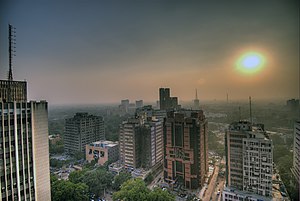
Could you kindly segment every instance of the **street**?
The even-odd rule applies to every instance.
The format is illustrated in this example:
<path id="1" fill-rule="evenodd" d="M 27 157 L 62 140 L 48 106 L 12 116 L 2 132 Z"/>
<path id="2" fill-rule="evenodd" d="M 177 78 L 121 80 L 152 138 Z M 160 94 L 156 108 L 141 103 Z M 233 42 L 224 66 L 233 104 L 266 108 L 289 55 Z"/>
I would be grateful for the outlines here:
<path id="1" fill-rule="evenodd" d="M 202 200 L 205 201 L 209 201 L 211 197 L 213 192 L 214 192 L 215 188 L 215 184 L 217 180 L 219 171 L 219 166 L 220 162 L 218 161 L 215 166 L 214 174 L 213 175 L 207 188 L 204 196 Z"/>

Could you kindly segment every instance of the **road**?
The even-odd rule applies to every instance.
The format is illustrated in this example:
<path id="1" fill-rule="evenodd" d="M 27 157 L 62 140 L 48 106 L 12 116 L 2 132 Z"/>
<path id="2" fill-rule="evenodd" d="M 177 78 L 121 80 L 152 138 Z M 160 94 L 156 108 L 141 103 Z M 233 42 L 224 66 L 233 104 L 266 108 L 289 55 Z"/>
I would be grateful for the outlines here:
<path id="1" fill-rule="evenodd" d="M 154 186 L 155 185 L 156 185 L 163 181 L 163 171 L 161 171 L 153 180 L 148 186 L 148 188 L 152 190 Z M 158 183 L 159 178 L 160 180 Z"/>
<path id="2" fill-rule="evenodd" d="M 215 189 L 215 185 L 218 177 L 219 170 L 219 166 L 220 162 L 217 162 L 215 166 L 215 168 L 214 173 L 212 177 L 205 193 L 205 195 L 202 200 L 205 201 L 209 201 Z"/>
<path id="3" fill-rule="evenodd" d="M 224 182 L 225 182 L 223 178 L 222 179 L 218 179 L 219 184 L 217 186 L 215 189 L 215 190 L 212 195 L 212 197 L 211 197 L 213 201 L 220 201 L 221 199 L 221 193 L 222 193 L 224 186 Z M 217 195 L 219 188 L 220 190 L 220 194 L 218 195 Z"/>

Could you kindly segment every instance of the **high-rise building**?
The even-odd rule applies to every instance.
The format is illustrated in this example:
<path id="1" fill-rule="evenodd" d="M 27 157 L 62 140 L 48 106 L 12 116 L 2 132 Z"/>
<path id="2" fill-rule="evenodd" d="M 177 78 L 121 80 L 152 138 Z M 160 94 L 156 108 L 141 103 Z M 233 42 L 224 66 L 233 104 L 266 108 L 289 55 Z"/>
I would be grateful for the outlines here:
<path id="1" fill-rule="evenodd" d="M 72 118 L 66 119 L 65 128 L 64 140 L 64 144 L 65 152 L 71 154 L 75 154 L 78 152 L 85 152 L 85 146 L 90 143 L 102 140 L 105 140 L 104 123 L 103 118 L 100 116 L 89 115 L 88 113 L 76 113 L 74 117 Z"/>
<path id="2" fill-rule="evenodd" d="M 292 171 L 295 177 L 299 184 L 300 184 L 300 120 L 298 121 L 296 121 L 294 125 L 294 140 L 293 157 L 293 166 Z"/>
<path id="3" fill-rule="evenodd" d="M 228 199 L 226 194 L 230 192 L 239 191 L 249 192 L 261 196 L 268 197 L 272 197 L 272 186 L 273 164 L 273 148 L 272 141 L 266 133 L 263 124 L 256 124 L 246 121 L 239 121 L 231 124 L 226 132 L 225 139 L 226 163 L 226 185 L 229 191 L 223 190 L 223 200 Z"/>
<path id="4" fill-rule="evenodd" d="M 180 105 L 178 105 L 178 98 L 176 97 L 170 97 L 170 89 L 168 88 L 160 88 L 159 91 L 159 98 L 160 106 L 160 110 L 168 110 L 179 109 L 180 107 Z"/>
<path id="5" fill-rule="evenodd" d="M 208 150 L 207 121 L 202 110 L 181 110 L 177 112 L 172 111 L 168 113 L 164 123 L 164 178 L 171 184 L 177 183 L 189 189 L 196 189 L 203 186 L 208 169 Z"/>
<path id="6" fill-rule="evenodd" d="M 33 101 L 27 102 L 27 83 L 23 81 L 13 81 L 12 70 L 12 49 L 11 45 L 12 41 L 12 31 L 13 27 L 9 25 L 10 54 L 9 59 L 9 73 L 8 80 L 0 80 L 0 123 L 1 121 L 0 131 L 0 201 L 47 200 L 51 200 L 50 180 L 49 161 L 48 128 L 48 107 L 46 101 L 37 102 Z"/>
<path id="7" fill-rule="evenodd" d="M 127 119 L 129 120 L 123 122 L 120 126 L 119 143 L 119 150 L 120 152 L 119 157 L 121 162 L 127 167 L 135 167 L 139 166 L 138 161 L 137 147 L 136 146 L 138 128 L 140 124 L 139 120 L 137 119 Z"/>
<path id="8" fill-rule="evenodd" d="M 49 160 L 48 135 L 48 123 L 47 102 L 43 101 L 39 102 L 15 102 L 0 102 L 0 110 L 1 114 L 0 118 L 1 124 L 0 131 L 1 135 L 0 142 L 0 157 L 1 189 L 0 200 L 6 201 L 17 200 L 50 200 L 50 183 Z"/>
<path id="9" fill-rule="evenodd" d="M 162 122 L 157 119 L 151 117 L 145 119 L 141 116 L 134 118 L 130 118 L 126 121 L 123 122 L 120 126 L 119 146 L 120 148 L 120 159 L 123 164 L 127 167 L 137 168 L 142 167 L 146 169 L 149 169 L 162 161 L 163 155 L 163 150 L 162 145 L 163 137 Z"/>

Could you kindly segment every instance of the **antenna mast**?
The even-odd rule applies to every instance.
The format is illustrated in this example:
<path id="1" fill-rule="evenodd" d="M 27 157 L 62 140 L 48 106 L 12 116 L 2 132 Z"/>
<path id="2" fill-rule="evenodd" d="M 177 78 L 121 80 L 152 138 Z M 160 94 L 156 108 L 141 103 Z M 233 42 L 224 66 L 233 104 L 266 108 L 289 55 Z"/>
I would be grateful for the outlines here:
<path id="1" fill-rule="evenodd" d="M 251 125 L 253 123 L 252 116 L 252 107 L 251 100 L 251 96 L 249 96 L 249 100 L 250 112 L 250 119 Z"/>
<path id="2" fill-rule="evenodd" d="M 196 99 L 195 97 L 196 101 L 198 99 L 197 90 L 196 88 Z"/>
<path id="3" fill-rule="evenodd" d="M 9 41 L 9 66 L 8 79 L 9 81 L 13 81 L 12 66 L 12 60 L 13 56 L 16 56 L 15 53 L 16 36 L 15 33 L 16 35 L 16 28 L 14 27 L 10 24 L 9 25 L 9 39 L 8 37 Z"/>

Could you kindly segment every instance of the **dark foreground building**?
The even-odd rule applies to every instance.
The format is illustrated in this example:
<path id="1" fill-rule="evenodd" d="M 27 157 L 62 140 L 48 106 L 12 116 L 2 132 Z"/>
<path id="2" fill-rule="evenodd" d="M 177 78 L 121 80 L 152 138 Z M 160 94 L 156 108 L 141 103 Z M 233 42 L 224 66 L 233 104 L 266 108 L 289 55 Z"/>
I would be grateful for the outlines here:
<path id="1" fill-rule="evenodd" d="M 164 123 L 164 151 L 165 155 L 164 164 L 164 179 L 171 184 L 179 184 L 189 189 L 196 189 L 204 184 L 206 174 L 208 171 L 208 150 L 207 121 L 202 110 L 182 110 L 178 112 L 173 111 L 168 113 Z"/>

